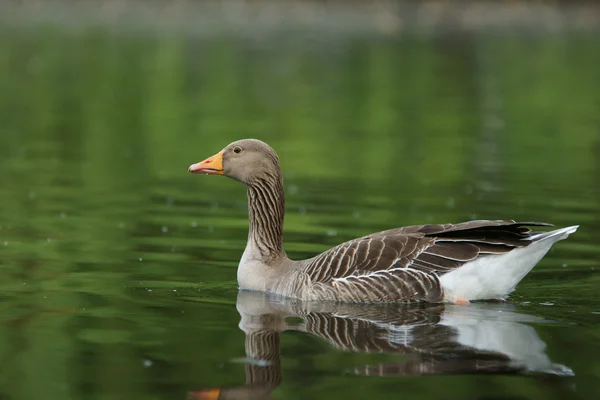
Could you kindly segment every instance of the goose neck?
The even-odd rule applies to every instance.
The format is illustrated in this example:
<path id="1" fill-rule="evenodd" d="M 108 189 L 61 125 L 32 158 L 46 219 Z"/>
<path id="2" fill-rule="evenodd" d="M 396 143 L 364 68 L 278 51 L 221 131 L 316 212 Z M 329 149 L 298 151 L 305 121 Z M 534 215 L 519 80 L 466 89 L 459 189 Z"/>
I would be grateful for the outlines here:
<path id="1" fill-rule="evenodd" d="M 268 262 L 285 256 L 283 248 L 283 230 L 285 205 L 282 176 L 271 176 L 264 179 L 258 179 L 247 186 L 248 193 L 249 223 L 249 228 L 248 245 L 254 247 L 259 253 L 263 261 Z"/>

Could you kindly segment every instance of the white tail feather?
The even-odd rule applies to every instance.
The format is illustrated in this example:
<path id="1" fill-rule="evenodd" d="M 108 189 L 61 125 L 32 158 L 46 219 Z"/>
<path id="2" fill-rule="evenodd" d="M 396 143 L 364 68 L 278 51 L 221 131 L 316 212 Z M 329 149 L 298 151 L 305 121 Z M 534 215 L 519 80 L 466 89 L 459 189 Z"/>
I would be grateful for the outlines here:
<path id="1" fill-rule="evenodd" d="M 533 243 L 526 247 L 518 248 L 504 254 L 481 257 L 462 266 L 440 277 L 440 281 L 445 293 L 445 301 L 454 302 L 458 297 L 470 300 L 502 299 L 507 296 L 548 251 L 555 242 L 566 238 L 577 230 L 578 225 L 552 231 L 541 233 L 531 237 Z"/>
<path id="2" fill-rule="evenodd" d="M 531 240 L 535 241 L 539 240 L 543 240 L 551 237 L 560 236 L 559 238 L 553 241 L 553 243 L 559 240 L 565 239 L 571 234 L 575 232 L 579 228 L 579 224 L 575 226 L 572 226 L 560 229 L 547 232 L 543 232 L 532 236 Z"/>

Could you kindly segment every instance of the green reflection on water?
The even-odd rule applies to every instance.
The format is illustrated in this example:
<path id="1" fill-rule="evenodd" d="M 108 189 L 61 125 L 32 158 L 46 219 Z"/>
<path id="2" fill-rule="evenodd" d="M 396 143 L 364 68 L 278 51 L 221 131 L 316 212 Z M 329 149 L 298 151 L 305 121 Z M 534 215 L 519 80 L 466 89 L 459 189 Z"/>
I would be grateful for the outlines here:
<path id="1" fill-rule="evenodd" d="M 244 365 L 229 362 L 243 356 L 244 335 L 237 327 L 235 270 L 247 237 L 245 190 L 232 180 L 187 175 L 186 167 L 241 137 L 256 137 L 271 143 L 281 157 L 287 190 L 286 247 L 292 258 L 308 257 L 342 241 L 389 227 L 428 222 L 455 222 L 473 218 L 543 220 L 559 225 L 582 224 L 580 231 L 549 254 L 512 295 L 523 312 L 575 324 L 535 326 L 553 360 L 572 367 L 577 376 L 567 383 L 551 384 L 524 377 L 413 377 L 400 380 L 347 377 L 341 372 L 369 356 L 337 352 L 313 337 L 294 333 L 282 337 L 284 381 L 274 394 L 280 398 L 369 396 L 375 398 L 402 391 L 414 397 L 464 397 L 495 394 L 541 398 L 590 397 L 600 372 L 594 353 L 598 351 L 598 234 L 598 142 L 600 127 L 600 52 L 596 37 L 574 34 L 528 38 L 475 35 L 440 37 L 337 39 L 326 46 L 313 47 L 309 41 L 281 37 L 268 45 L 226 37 L 200 41 L 180 36 L 127 36 L 93 28 L 70 34 L 51 26 L 4 30 L 0 38 L 0 254 L 2 313 L 0 317 L 1 396 L 8 398 L 47 398 L 184 397 L 187 391 L 205 387 L 237 385 L 244 380 Z"/>

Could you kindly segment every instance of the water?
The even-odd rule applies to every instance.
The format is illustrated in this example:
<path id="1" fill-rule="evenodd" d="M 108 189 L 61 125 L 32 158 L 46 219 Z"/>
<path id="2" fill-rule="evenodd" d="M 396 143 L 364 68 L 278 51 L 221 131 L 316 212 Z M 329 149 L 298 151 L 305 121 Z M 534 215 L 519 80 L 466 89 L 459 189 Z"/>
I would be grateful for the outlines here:
<path id="1" fill-rule="evenodd" d="M 220 387 L 221 399 L 271 395 L 280 399 L 373 398 L 594 398 L 598 395 L 600 323 L 599 227 L 600 51 L 595 34 L 578 32 L 529 36 L 464 33 L 452 35 L 358 36 L 291 34 L 258 40 L 226 36 L 211 37 L 91 28 L 67 29 L 55 24 L 26 22 L 1 27 L 0 46 L 0 296 L 0 397 L 21 399 L 138 398 L 211 398 Z M 579 232 L 558 244 L 526 278 L 506 303 L 487 303 L 465 307 L 422 306 L 387 308 L 315 309 L 238 292 L 235 277 L 248 230 L 245 191 L 239 184 L 221 177 L 192 176 L 186 167 L 211 155 L 233 140 L 253 136 L 269 142 L 280 154 L 287 194 L 285 246 L 291 258 L 309 257 L 347 239 L 400 225 L 500 218 L 549 221 L 560 227 L 581 224 Z"/>

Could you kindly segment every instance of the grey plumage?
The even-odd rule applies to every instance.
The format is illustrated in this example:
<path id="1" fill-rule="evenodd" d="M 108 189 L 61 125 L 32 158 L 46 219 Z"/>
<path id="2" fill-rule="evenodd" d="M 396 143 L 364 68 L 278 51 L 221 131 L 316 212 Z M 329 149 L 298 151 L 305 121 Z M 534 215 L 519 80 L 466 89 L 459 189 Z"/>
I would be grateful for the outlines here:
<path id="1" fill-rule="evenodd" d="M 345 242 L 309 260 L 293 261 L 288 258 L 283 248 L 283 227 L 285 208 L 283 181 L 278 157 L 274 150 L 265 143 L 254 139 L 245 139 L 230 144 L 215 156 L 191 166 L 189 171 L 199 173 L 223 174 L 247 185 L 249 213 L 249 226 L 248 243 L 238 269 L 238 282 L 241 288 L 271 292 L 282 296 L 310 300 L 328 300 L 348 302 L 359 302 L 468 301 L 470 291 L 474 291 L 473 299 L 488 298 L 486 291 L 473 289 L 473 284 L 485 287 L 493 298 L 505 296 L 548 250 L 555 241 L 564 238 L 578 228 L 571 227 L 549 232 L 545 235 L 536 235 L 528 226 L 552 226 L 541 222 L 516 222 L 512 220 L 483 220 L 452 224 L 429 224 L 392 229 Z M 492 287 L 490 278 L 482 275 L 468 288 L 460 287 L 462 275 L 446 279 L 445 275 L 481 260 L 496 260 L 501 256 L 515 255 L 516 251 L 551 238 L 541 246 L 532 246 L 531 254 L 524 254 L 529 261 L 502 272 L 502 261 L 495 268 L 483 266 L 494 273 L 506 276 L 497 287 Z M 444 288 L 447 284 L 451 294 Z"/>
<path id="2" fill-rule="evenodd" d="M 506 253 L 515 248 L 529 246 L 533 241 L 523 239 L 530 238 L 533 232 L 524 225 L 539 226 L 549 226 L 544 223 L 518 223 L 511 220 L 505 221 L 473 221 L 457 224 L 410 226 L 381 232 L 346 242 L 311 259 L 302 262 L 302 271 L 307 274 L 315 292 L 313 299 L 323 300 L 332 299 L 354 302 L 376 302 L 421 301 L 439 302 L 443 300 L 443 292 L 438 277 L 474 259 L 488 255 Z"/>

